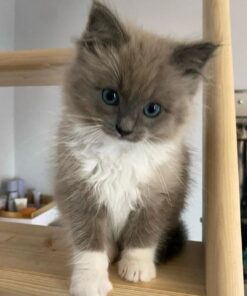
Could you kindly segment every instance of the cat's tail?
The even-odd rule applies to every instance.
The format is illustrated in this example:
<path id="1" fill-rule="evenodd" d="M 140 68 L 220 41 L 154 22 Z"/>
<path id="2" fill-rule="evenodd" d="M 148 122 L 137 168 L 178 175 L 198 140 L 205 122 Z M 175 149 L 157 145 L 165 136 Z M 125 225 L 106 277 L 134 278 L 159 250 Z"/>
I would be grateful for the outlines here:
<path id="1" fill-rule="evenodd" d="M 187 231 L 183 222 L 179 221 L 176 228 L 171 229 L 170 231 L 163 236 L 158 247 L 156 255 L 156 262 L 159 263 L 165 262 L 171 259 L 175 256 L 179 254 L 182 250 L 184 246 L 187 239 Z"/>

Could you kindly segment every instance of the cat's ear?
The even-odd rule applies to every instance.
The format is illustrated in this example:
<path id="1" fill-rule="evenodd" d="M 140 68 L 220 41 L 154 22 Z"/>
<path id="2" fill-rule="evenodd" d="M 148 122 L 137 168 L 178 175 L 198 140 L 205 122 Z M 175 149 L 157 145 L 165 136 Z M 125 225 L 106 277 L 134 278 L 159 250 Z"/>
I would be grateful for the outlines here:
<path id="1" fill-rule="evenodd" d="M 217 49 L 218 45 L 208 42 L 200 42 L 196 43 L 182 45 L 178 45 L 174 50 L 172 56 L 172 63 L 181 70 L 183 75 L 187 75 L 189 76 L 196 77 L 201 74 L 201 72 L 206 64 L 212 56 L 216 49 Z"/>
<path id="2" fill-rule="evenodd" d="M 111 11 L 111 10 L 101 3 L 97 1 L 94 1 L 89 15 L 89 19 L 87 25 L 86 30 L 82 36 L 81 43 L 90 47 L 91 47 L 95 44 L 98 44 L 106 46 L 118 46 L 125 42 L 127 42 L 129 38 L 127 33 L 124 27 L 117 17 Z"/>

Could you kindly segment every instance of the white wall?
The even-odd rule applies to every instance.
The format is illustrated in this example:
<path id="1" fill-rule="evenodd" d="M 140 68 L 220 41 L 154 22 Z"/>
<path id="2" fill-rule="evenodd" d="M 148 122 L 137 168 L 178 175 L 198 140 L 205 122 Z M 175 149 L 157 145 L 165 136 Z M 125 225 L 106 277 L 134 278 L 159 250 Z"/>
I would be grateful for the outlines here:
<path id="1" fill-rule="evenodd" d="M 15 94 L 15 156 L 16 174 L 24 179 L 27 183 L 28 188 L 36 188 L 42 192 L 47 193 L 53 193 L 53 176 L 54 166 L 53 155 L 55 139 L 55 133 L 60 110 L 61 110 L 60 101 L 61 96 L 59 87 L 25 87 L 16 89 Z"/>
<path id="2" fill-rule="evenodd" d="M 15 43 L 16 49 L 36 48 L 59 47 L 66 47 L 71 46 L 71 39 L 79 35 L 82 26 L 85 25 L 87 12 L 90 6 L 90 0 L 74 0 L 70 1 L 66 0 L 40 0 L 36 1 L 28 0 L 16 0 L 16 19 L 15 30 L 16 34 Z"/>
<path id="3" fill-rule="evenodd" d="M 58 87 L 31 87 L 29 88 L 17 88 L 15 94 L 15 110 L 16 172 L 28 181 L 29 185 L 45 192 L 52 192 L 52 176 L 53 168 L 51 163 L 53 141 L 52 136 L 60 109 L 61 97 Z M 16 3 L 15 44 L 17 49 L 57 47 L 66 47 L 71 46 L 71 40 L 80 34 L 85 23 L 90 1 L 45 0 L 41 1 L 19 0 Z M 109 1 L 122 17 L 147 29 L 163 35 L 167 35 L 180 38 L 200 38 L 202 29 L 201 24 L 201 5 L 199 0 L 189 0 L 185 2 L 180 0 L 160 0 L 150 1 L 139 0 L 129 1 L 119 0 Z M 201 146 L 201 98 L 199 94 L 196 99 L 198 104 L 197 113 L 197 122 L 192 127 L 191 137 L 189 141 L 193 147 L 193 176 L 194 182 L 192 187 L 187 211 L 185 215 L 192 239 L 201 239 L 201 226 L 199 220 L 201 216 Z"/>
<path id="4" fill-rule="evenodd" d="M 13 177 L 15 172 L 14 169 L 14 88 L 0 88 L 0 181 L 5 178 Z M 0 50 L 14 50 L 14 35 L 15 1 L 13 0 L 5 1 L 7 0 L 0 0 Z"/>

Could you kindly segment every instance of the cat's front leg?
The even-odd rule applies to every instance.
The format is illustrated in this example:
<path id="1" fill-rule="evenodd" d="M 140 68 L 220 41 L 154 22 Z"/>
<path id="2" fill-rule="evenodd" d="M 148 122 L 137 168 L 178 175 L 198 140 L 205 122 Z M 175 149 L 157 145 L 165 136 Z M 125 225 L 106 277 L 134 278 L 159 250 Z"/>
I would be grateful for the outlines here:
<path id="1" fill-rule="evenodd" d="M 86 251 L 74 251 L 73 270 L 71 279 L 70 290 L 71 295 L 76 296 L 106 296 L 112 289 L 112 285 L 109 280 L 108 275 L 108 259 L 107 254 L 103 251 Z"/>
<path id="2" fill-rule="evenodd" d="M 155 208 L 155 206 L 149 205 L 151 206 L 142 207 L 137 210 L 132 212 L 129 217 L 128 222 L 123 231 L 121 238 L 121 245 L 123 250 L 121 254 L 121 258 L 118 264 L 118 272 L 121 277 L 129 281 L 137 282 L 139 281 L 148 282 L 156 277 L 155 256 L 159 238 L 162 231 L 161 215 L 161 211 Z"/>
<path id="3" fill-rule="evenodd" d="M 70 294 L 73 296 L 106 296 L 112 288 L 108 275 L 108 271 L 109 259 L 107 254 L 106 221 L 106 216 L 105 209 L 97 206 L 93 196 L 88 194 L 86 190 L 81 189 L 80 192 L 74 189 L 73 193 L 64 196 L 59 192 L 58 197 L 59 195 L 58 203 L 60 210 L 65 218 L 65 222 L 67 225 L 70 235 L 73 249 L 72 266 L 72 272 L 70 284 Z M 68 191 L 64 185 L 59 189 L 64 192 Z"/>

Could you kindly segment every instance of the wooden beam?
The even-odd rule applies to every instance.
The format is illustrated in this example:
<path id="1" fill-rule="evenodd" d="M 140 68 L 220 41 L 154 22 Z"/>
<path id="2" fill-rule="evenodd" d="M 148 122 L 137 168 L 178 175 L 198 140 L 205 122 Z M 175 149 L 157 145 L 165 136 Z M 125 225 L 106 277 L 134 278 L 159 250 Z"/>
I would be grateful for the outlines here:
<path id="1" fill-rule="evenodd" d="M 32 50 L 22 51 L 4 52 L 0 52 L 0 86 L 18 86 L 51 85 L 57 85 L 61 84 L 65 68 L 72 58 L 73 54 L 73 49 L 60 49 L 52 49 Z"/>
<path id="2" fill-rule="evenodd" d="M 204 186 L 206 206 L 205 228 L 206 252 L 206 276 L 207 296 L 243 296 L 244 292 L 241 247 L 240 212 L 239 186 L 237 164 L 237 151 L 234 94 L 231 37 L 230 26 L 230 11 L 229 0 L 204 0 L 204 35 L 205 39 L 221 45 L 220 46 L 212 63 L 212 78 L 208 86 L 205 91 L 205 103 L 207 106 L 206 123 L 204 177 L 205 181 Z"/>

